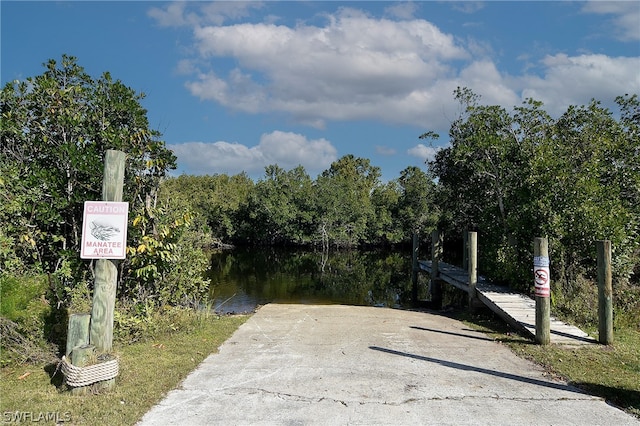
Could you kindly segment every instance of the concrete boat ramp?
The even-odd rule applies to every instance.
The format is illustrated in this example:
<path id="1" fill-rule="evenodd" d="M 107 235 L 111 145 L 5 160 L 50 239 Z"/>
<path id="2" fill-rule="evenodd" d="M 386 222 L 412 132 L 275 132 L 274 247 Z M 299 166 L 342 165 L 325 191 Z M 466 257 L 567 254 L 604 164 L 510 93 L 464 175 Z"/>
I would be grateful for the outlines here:
<path id="1" fill-rule="evenodd" d="M 639 420 L 595 397 L 547 375 L 541 367 L 516 356 L 506 347 L 453 319 L 434 313 L 379 308 L 336 305 L 293 305 L 269 304 L 261 308 L 220 347 L 219 353 L 210 356 L 175 390 L 144 416 L 139 425 L 578 425 L 640 425 Z"/>

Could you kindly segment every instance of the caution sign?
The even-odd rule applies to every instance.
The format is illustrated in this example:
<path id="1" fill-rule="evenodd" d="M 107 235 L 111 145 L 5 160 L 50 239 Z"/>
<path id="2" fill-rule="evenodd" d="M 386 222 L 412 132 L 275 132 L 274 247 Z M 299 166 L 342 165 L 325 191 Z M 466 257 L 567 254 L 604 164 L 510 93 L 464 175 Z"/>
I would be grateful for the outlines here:
<path id="1" fill-rule="evenodd" d="M 534 257 L 534 274 L 535 292 L 535 296 L 542 297 L 550 297 L 550 279 L 549 258 L 542 256 Z"/>
<path id="2" fill-rule="evenodd" d="M 86 201 L 84 206 L 82 240 L 81 251 L 81 258 L 86 259 L 95 259 L 99 258 L 112 259 L 124 259 L 126 256 L 126 246 L 128 211 L 128 202 L 122 202 Z"/>

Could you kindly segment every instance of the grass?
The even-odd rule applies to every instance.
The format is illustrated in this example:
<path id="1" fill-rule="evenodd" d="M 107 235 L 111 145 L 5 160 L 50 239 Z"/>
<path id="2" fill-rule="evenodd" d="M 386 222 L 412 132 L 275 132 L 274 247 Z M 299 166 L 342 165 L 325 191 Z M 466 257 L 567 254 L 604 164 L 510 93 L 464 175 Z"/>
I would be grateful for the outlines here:
<path id="1" fill-rule="evenodd" d="M 180 382 L 206 357 L 217 349 L 249 316 L 232 316 L 199 318 L 196 330 L 165 335 L 154 340 L 124 345 L 114 345 L 114 353 L 120 358 L 120 371 L 114 390 L 98 395 L 72 396 L 62 383 L 62 375 L 55 364 L 41 365 L 28 365 L 5 367 L 0 370 L 0 392 L 2 396 L 0 403 L 1 423 L 8 423 L 18 420 L 29 423 L 37 420 L 39 424 L 53 424 L 60 422 L 73 425 L 88 424 L 133 425 L 169 391 L 179 386 Z"/>
<path id="2" fill-rule="evenodd" d="M 614 344 L 609 346 L 601 345 L 584 345 L 576 347 L 555 345 L 544 346 L 533 344 L 532 340 L 515 333 L 507 324 L 486 312 L 471 315 L 465 311 L 455 315 L 468 324 L 486 333 L 497 341 L 509 346 L 516 355 L 523 357 L 543 366 L 548 372 L 589 393 L 603 398 L 611 404 L 618 407 L 640 419 L 640 331 L 632 328 L 614 330 Z M 597 330 L 585 330 L 591 335 L 597 336 Z"/>

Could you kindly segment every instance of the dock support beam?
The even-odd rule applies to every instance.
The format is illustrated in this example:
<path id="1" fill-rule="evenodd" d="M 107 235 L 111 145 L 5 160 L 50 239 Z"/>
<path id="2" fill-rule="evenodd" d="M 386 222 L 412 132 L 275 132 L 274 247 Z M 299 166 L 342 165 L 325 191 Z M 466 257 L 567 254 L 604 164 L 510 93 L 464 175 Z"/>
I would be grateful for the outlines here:
<path id="1" fill-rule="evenodd" d="M 443 233 L 435 229 L 432 233 L 432 245 L 431 249 L 432 259 L 431 282 L 430 285 L 431 301 L 434 309 L 441 309 L 442 305 L 442 287 L 439 270 L 439 263 L 442 259 L 443 249 Z"/>
<path id="2" fill-rule="evenodd" d="M 534 240 L 534 270 L 535 292 L 535 338 L 538 343 L 542 345 L 546 345 L 550 344 L 550 281 L 548 243 L 547 238 L 536 237 Z"/>
<path id="3" fill-rule="evenodd" d="M 597 251 L 598 281 L 598 287 L 599 303 L 598 307 L 599 321 L 599 343 L 609 345 L 613 344 L 613 318 L 612 295 L 612 281 L 611 258 L 611 242 L 608 240 L 596 241 Z"/>
<path id="4" fill-rule="evenodd" d="M 418 276 L 419 268 L 418 261 L 419 239 L 419 234 L 415 231 L 412 236 L 412 302 L 415 307 L 418 303 Z"/>
<path id="5" fill-rule="evenodd" d="M 463 251 L 462 264 L 462 268 L 464 271 L 468 271 L 469 248 L 469 232 L 466 227 L 463 233 Z"/>
<path id="6" fill-rule="evenodd" d="M 466 242 L 467 250 L 468 292 L 468 298 L 469 308 L 472 312 L 478 307 L 482 305 L 477 296 L 476 288 L 477 284 L 477 232 L 467 232 Z"/>

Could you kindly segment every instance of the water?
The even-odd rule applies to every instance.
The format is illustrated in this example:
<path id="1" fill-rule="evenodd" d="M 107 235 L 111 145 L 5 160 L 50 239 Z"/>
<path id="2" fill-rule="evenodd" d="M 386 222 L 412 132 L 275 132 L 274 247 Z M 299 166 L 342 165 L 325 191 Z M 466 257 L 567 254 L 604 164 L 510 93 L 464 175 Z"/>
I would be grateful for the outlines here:
<path id="1" fill-rule="evenodd" d="M 212 254 L 209 277 L 211 281 L 210 298 L 214 309 L 220 313 L 237 313 L 253 311 L 257 306 L 271 302 L 287 303 L 344 304 L 368 306 L 408 307 L 412 304 L 411 264 L 410 252 L 368 251 L 357 250 L 328 252 L 275 249 L 270 248 L 250 249 L 243 248 Z"/>

